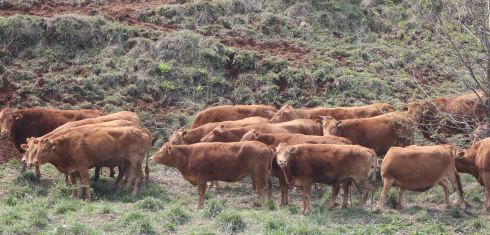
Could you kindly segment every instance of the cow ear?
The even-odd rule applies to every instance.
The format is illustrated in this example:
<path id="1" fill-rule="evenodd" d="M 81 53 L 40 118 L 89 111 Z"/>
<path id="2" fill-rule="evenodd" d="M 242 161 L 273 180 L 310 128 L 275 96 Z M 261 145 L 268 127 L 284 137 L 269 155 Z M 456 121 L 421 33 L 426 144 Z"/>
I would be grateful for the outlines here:
<path id="1" fill-rule="evenodd" d="M 179 130 L 180 132 L 184 132 L 185 131 L 184 127 L 181 127 Z"/>
<path id="2" fill-rule="evenodd" d="M 270 148 L 272 152 L 276 152 L 277 151 L 275 147 L 276 146 L 270 145 L 269 148 Z"/>
<path id="3" fill-rule="evenodd" d="M 23 117 L 22 114 L 18 113 L 14 113 L 14 115 L 15 119 L 19 119 Z"/>
<path id="4" fill-rule="evenodd" d="M 51 144 L 52 149 L 54 149 L 58 146 L 58 142 L 56 141 L 52 141 Z"/>
<path id="5" fill-rule="evenodd" d="M 296 150 L 296 148 L 291 148 L 290 153 L 289 151 L 290 154 L 295 152 Z"/>
<path id="6" fill-rule="evenodd" d="M 217 130 L 213 130 L 213 134 L 215 135 L 219 135 L 219 131 Z"/>
<path id="7" fill-rule="evenodd" d="M 183 131 L 182 133 L 182 137 L 185 138 L 187 134 L 187 131 Z"/>
<path id="8" fill-rule="evenodd" d="M 321 126 L 323 121 L 322 119 L 315 119 L 315 122 L 319 125 Z"/>
<path id="9" fill-rule="evenodd" d="M 225 128 L 225 126 L 226 125 L 222 124 L 221 123 L 220 128 Z"/>
<path id="10" fill-rule="evenodd" d="M 259 138 L 260 134 L 260 132 L 254 132 L 254 138 L 257 139 Z"/>
<path id="11" fill-rule="evenodd" d="M 340 127 L 342 125 L 342 121 L 338 121 L 337 123 L 337 127 Z"/>
<path id="12" fill-rule="evenodd" d="M 21 147 L 22 149 L 27 151 L 28 149 L 28 145 L 26 144 L 22 144 Z"/>
<path id="13" fill-rule="evenodd" d="M 464 158 L 465 153 L 466 152 L 462 151 L 458 153 L 457 153 L 456 157 L 461 160 Z"/>

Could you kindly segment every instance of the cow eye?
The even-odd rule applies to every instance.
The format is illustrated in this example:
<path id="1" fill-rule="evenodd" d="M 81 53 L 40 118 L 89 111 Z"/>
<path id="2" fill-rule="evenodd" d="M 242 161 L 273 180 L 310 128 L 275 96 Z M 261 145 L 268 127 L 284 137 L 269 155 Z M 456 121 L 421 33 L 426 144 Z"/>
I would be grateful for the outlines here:
<path id="1" fill-rule="evenodd" d="M 323 128 L 325 128 L 325 125 L 322 125 Z"/>

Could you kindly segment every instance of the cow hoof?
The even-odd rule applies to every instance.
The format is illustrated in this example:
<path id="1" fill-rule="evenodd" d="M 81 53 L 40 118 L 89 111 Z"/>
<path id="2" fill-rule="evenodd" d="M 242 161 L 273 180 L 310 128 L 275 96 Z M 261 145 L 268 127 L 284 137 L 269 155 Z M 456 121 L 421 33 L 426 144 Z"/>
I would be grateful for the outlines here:
<path id="1" fill-rule="evenodd" d="M 348 206 L 348 204 L 343 204 L 341 208 L 344 209 L 346 209 Z"/>

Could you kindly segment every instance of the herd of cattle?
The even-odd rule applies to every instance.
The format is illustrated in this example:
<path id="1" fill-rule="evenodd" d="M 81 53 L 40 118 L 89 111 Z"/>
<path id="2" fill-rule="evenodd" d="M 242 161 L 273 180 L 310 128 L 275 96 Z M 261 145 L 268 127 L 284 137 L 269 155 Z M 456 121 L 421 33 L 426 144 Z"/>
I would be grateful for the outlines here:
<path id="1" fill-rule="evenodd" d="M 278 177 L 281 194 L 280 206 L 288 203 L 288 191 L 290 186 L 299 187 L 302 193 L 303 204 L 302 211 L 307 214 L 310 210 L 311 183 L 327 184 L 332 186 L 332 197 L 328 205 L 329 209 L 333 207 L 340 188 L 344 190 L 342 208 L 347 206 L 349 189 L 353 182 L 359 194 L 359 207 L 364 207 L 368 194 L 367 180 L 370 170 L 376 171 L 378 157 L 384 156 L 381 166 L 381 175 L 384 184 L 380 200 L 375 209 L 380 210 L 391 186 L 399 186 L 400 192 L 396 207 L 400 209 L 404 190 L 427 191 L 437 183 L 444 188 L 446 204 L 449 208 L 448 181 L 452 184 L 459 196 L 460 207 L 464 209 L 463 190 L 458 172 L 472 174 L 485 189 L 486 193 L 485 211 L 490 203 L 490 157 L 489 138 L 479 141 L 466 151 L 458 150 L 454 145 L 414 146 L 414 132 L 419 129 L 427 139 L 435 139 L 429 131 L 437 125 L 436 134 L 448 135 L 461 132 L 469 125 L 474 125 L 485 120 L 484 108 L 478 98 L 482 93 L 470 95 L 436 99 L 419 103 L 411 103 L 401 111 L 396 111 L 391 104 L 381 103 L 359 107 L 319 108 L 304 110 L 297 110 L 286 104 L 279 110 L 273 107 L 262 105 L 244 105 L 212 107 L 198 113 L 190 129 L 175 130 L 165 145 L 150 158 L 150 149 L 155 140 L 147 129 L 141 128 L 141 118 L 136 113 L 125 111 L 108 115 L 96 110 L 80 110 L 64 111 L 34 108 L 13 110 L 7 107 L 0 112 L 1 134 L 10 136 L 16 149 L 26 154 L 22 157 L 23 168 L 35 166 L 36 176 L 40 178 L 39 165 L 50 163 L 60 172 L 65 173 L 67 184 L 76 184 L 79 180 L 83 185 L 70 195 L 82 198 L 84 187 L 86 200 L 90 200 L 89 185 L 89 169 L 95 167 L 95 180 L 99 177 L 100 167 L 109 167 L 114 177 L 114 168 L 118 167 L 119 174 L 113 187 L 117 188 L 123 179 L 127 180 L 126 190 L 134 184 L 133 196 L 145 178 L 148 185 L 149 175 L 148 161 L 173 167 L 179 170 L 185 180 L 198 187 L 199 197 L 197 207 L 202 207 L 208 182 L 218 188 L 218 181 L 236 182 L 248 176 L 252 177 L 252 187 L 258 196 L 262 191 L 264 202 L 272 196 L 271 173 Z M 376 173 L 371 180 L 371 197 L 375 192 Z M 146 157 L 145 177 L 142 168 Z"/>

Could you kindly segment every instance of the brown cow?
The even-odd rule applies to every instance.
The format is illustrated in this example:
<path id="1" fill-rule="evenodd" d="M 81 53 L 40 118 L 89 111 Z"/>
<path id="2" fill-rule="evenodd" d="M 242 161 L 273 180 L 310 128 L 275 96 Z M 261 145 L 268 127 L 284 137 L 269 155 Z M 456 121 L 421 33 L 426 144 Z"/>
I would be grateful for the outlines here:
<path id="1" fill-rule="evenodd" d="M 85 119 L 77 121 L 72 121 L 64 124 L 58 127 L 45 135 L 46 138 L 50 136 L 55 135 L 58 133 L 62 133 L 62 131 L 70 128 L 77 127 L 85 125 L 98 124 L 106 122 L 111 122 L 111 123 L 106 126 L 112 126 L 115 124 L 110 121 L 122 120 L 126 120 L 135 124 L 125 122 L 121 122 L 119 126 L 134 126 L 141 127 L 141 119 L 139 115 L 133 112 L 125 111 L 119 112 L 103 116 Z M 94 180 L 96 180 L 99 178 L 99 174 L 100 168 L 96 166 Z M 22 163 L 25 165 L 28 159 L 27 152 L 22 159 Z M 36 175 L 39 180 L 41 175 L 37 166 L 36 168 Z M 114 172 L 113 168 L 110 168 L 110 177 L 114 177 Z M 21 146 L 22 150 L 26 150 L 22 145 Z M 35 135 L 30 139 L 34 140 Z M 29 141 L 27 141 L 27 145 L 29 145 Z M 31 154 L 30 155 L 31 157 L 35 157 Z"/>
<path id="2" fill-rule="evenodd" d="M 11 110 L 10 108 L 4 108 L 0 113 L 0 125 L 1 135 L 9 135 L 13 142 L 15 148 L 22 153 L 26 152 L 21 148 L 21 144 L 25 144 L 27 138 L 34 137 L 38 137 L 48 133 L 60 126 L 68 122 L 97 117 L 106 115 L 102 112 L 97 110 L 86 109 L 88 110 L 57 110 L 36 108 Z M 23 164 L 22 171 L 25 171 L 25 164 Z M 36 167 L 36 176 L 39 171 L 38 167 Z"/>
<path id="3" fill-rule="evenodd" d="M 386 153 L 391 146 L 407 146 L 412 144 L 414 140 L 414 133 L 416 126 L 412 119 L 402 112 L 392 112 L 387 114 L 369 118 L 356 119 L 352 119 L 337 121 L 333 117 L 329 116 L 324 117 L 323 122 L 323 132 L 325 136 L 329 135 L 333 135 L 347 138 L 351 140 L 353 144 L 357 144 L 365 147 L 374 149 L 378 155 L 382 155 Z"/>
<path id="4" fill-rule="evenodd" d="M 421 133 L 426 139 L 440 143 L 446 143 L 444 138 L 449 135 L 461 133 L 467 133 L 471 130 L 476 128 L 479 123 L 483 122 L 486 116 L 485 113 L 485 107 L 477 96 L 483 97 L 483 92 L 479 92 L 478 95 L 474 94 L 466 95 L 462 96 L 433 99 L 429 101 L 418 103 L 414 103 L 412 102 L 406 107 L 403 110 L 408 112 L 414 116 L 414 120 L 418 122 Z"/>
<path id="5" fill-rule="evenodd" d="M 287 143 L 288 145 L 305 144 L 341 144 L 350 145 L 353 143 L 348 139 L 335 136 L 317 136 L 298 134 L 283 133 L 281 134 L 263 134 L 252 129 L 244 135 L 240 142 L 255 140 L 263 143 L 269 145 L 276 147 L 281 143 Z M 274 157 L 273 159 L 272 172 L 278 177 L 281 191 L 281 201 L 279 205 L 284 205 L 288 204 L 288 194 L 289 186 L 286 181 L 283 170 L 278 165 Z M 340 184 L 332 185 L 332 198 L 328 208 L 328 209 L 332 209 L 340 188 Z M 348 191 L 351 181 L 348 183 L 343 183 L 344 196 L 342 205 L 342 209 L 346 207 L 348 203 Z M 322 185 L 320 185 L 319 189 L 323 189 Z"/>
<path id="6" fill-rule="evenodd" d="M 460 205 L 463 210 L 465 208 L 462 185 L 461 184 L 459 175 L 455 167 L 455 161 L 456 149 L 454 145 L 448 144 L 443 145 L 431 146 L 410 146 L 405 148 L 393 147 L 388 151 L 381 165 L 381 174 L 383 181 L 383 188 L 379 202 L 375 209 L 377 211 L 382 208 L 386 196 L 392 186 L 399 186 L 399 197 L 395 208 L 401 208 L 403 195 L 406 190 L 422 192 L 426 191 L 433 187 L 436 183 L 442 186 L 444 190 L 446 205 L 450 208 L 447 179 L 449 180 L 457 192 L 460 198 Z"/>
<path id="7" fill-rule="evenodd" d="M 201 139 L 201 142 L 236 142 L 240 141 L 245 133 L 252 129 L 260 132 L 273 134 L 284 133 L 298 133 L 308 135 L 322 135 L 322 130 L 319 124 L 317 124 L 314 120 L 306 119 L 299 119 L 286 122 L 273 124 L 257 124 L 239 128 L 227 128 L 222 125 L 216 128 L 211 132 Z"/>
<path id="8" fill-rule="evenodd" d="M 207 123 L 213 122 L 217 122 L 237 120 L 243 119 L 249 117 L 258 116 L 270 119 L 274 115 L 277 110 L 276 108 L 264 105 L 240 105 L 232 106 L 226 105 L 228 106 L 221 106 L 208 108 L 198 113 L 193 123 L 190 128 L 191 129 L 198 127 Z"/>
<path id="9" fill-rule="evenodd" d="M 263 195 L 263 202 L 269 198 L 268 187 L 268 179 L 270 182 L 270 174 L 268 171 L 272 155 L 267 145 L 256 141 L 240 143 L 200 143 L 189 145 L 177 145 L 171 146 L 167 143 L 156 153 L 150 159 L 153 163 L 163 164 L 167 166 L 177 168 L 185 179 L 193 185 L 198 185 L 199 200 L 196 207 L 199 208 L 203 205 L 206 188 L 206 182 L 216 180 L 230 182 L 236 182 L 250 175 L 256 184 L 258 189 L 262 189 Z"/>
<path id="10" fill-rule="evenodd" d="M 90 119 L 80 120 L 82 121 L 71 122 L 66 124 L 61 126 L 53 131 L 41 137 L 35 138 L 37 137 L 27 138 L 27 144 L 22 144 L 21 148 L 26 151 L 26 152 L 22 160 L 23 163 L 33 162 L 38 150 L 38 144 L 40 139 L 46 139 L 55 138 L 68 133 L 75 131 L 81 130 L 88 127 L 93 128 L 116 127 L 126 127 L 130 126 L 139 127 L 138 124 L 131 121 L 125 120 L 116 120 L 98 123 L 94 124 L 90 124 L 78 126 L 74 125 L 67 125 L 67 124 L 78 123 L 82 122 L 86 120 L 92 120 Z M 121 167 L 119 167 L 120 171 L 118 178 L 122 177 L 124 172 Z M 101 168 L 96 167 L 95 178 L 98 174 L 97 170 Z M 36 176 L 41 173 L 36 171 Z M 111 166 L 111 174 L 113 174 L 113 170 Z M 131 169 L 129 169 L 129 174 L 131 174 Z M 98 118 L 92 118 L 95 119 L 100 119 Z M 110 114 L 106 116 L 111 116 Z M 106 117 L 105 115 L 101 117 Z"/>
<path id="11" fill-rule="evenodd" d="M 242 127 L 254 124 L 263 124 L 270 123 L 269 119 L 261 117 L 251 117 L 240 120 L 218 122 L 208 123 L 193 129 L 186 131 L 182 128 L 178 131 L 174 131 L 172 135 L 169 139 L 170 145 L 176 145 L 191 144 L 200 142 L 201 138 L 202 138 L 211 131 L 218 126 L 223 125 L 228 128 L 235 128 Z"/>
<path id="12" fill-rule="evenodd" d="M 32 163 L 29 162 L 28 165 L 39 165 L 47 163 L 52 163 L 60 171 L 64 173 L 77 172 L 80 174 L 82 182 L 86 188 L 86 200 L 90 200 L 89 185 L 90 187 L 88 170 L 93 167 L 114 167 L 118 166 L 122 163 L 129 162 L 133 169 L 133 173 L 125 188 L 128 190 L 135 179 L 135 187 L 132 194 L 134 197 L 144 176 L 141 168 L 146 154 L 148 157 L 152 140 L 151 134 L 148 130 L 135 127 L 110 127 L 100 128 L 88 126 L 54 138 L 40 138 L 38 145 L 38 151 Z M 147 159 L 147 165 L 145 170 L 147 174 L 146 178 L 148 179 L 148 158 Z M 77 196 L 81 198 L 81 192 Z"/>
<path id="13" fill-rule="evenodd" d="M 490 141 L 490 137 L 477 142 L 471 147 L 464 151 L 459 151 L 456 158 L 456 168 L 459 173 L 468 173 L 474 176 L 477 180 L 485 189 L 486 199 L 485 203 L 484 210 L 487 210 L 490 202 Z"/>
<path id="14" fill-rule="evenodd" d="M 473 141 L 473 146 L 477 142 L 483 139 L 484 139 L 485 133 L 487 126 L 485 123 L 483 127 L 480 125 L 477 127 L 473 135 L 474 136 Z"/>
<path id="15" fill-rule="evenodd" d="M 320 108 L 305 110 L 298 110 L 294 109 L 291 105 L 287 104 L 282 107 L 271 119 L 271 123 L 277 123 L 289 121 L 296 119 L 311 119 L 315 120 L 321 116 L 331 116 L 338 120 L 365 118 L 377 116 L 381 115 L 384 113 L 396 111 L 392 105 L 385 103 L 379 103 L 377 104 L 370 105 L 366 106 L 356 107 Z"/>
<path id="16" fill-rule="evenodd" d="M 375 173 L 377 158 L 375 152 L 370 149 L 354 145 L 307 144 L 291 145 L 282 143 L 277 146 L 277 163 L 284 171 L 287 182 L 290 186 L 301 187 L 303 203 L 302 210 L 303 213 L 309 213 L 311 209 L 310 201 L 311 189 L 311 183 L 322 183 L 331 185 L 340 183 L 346 180 L 352 179 L 360 195 L 359 203 L 358 207 L 363 207 L 367 198 L 367 190 L 366 181 L 372 165 Z M 374 172 L 372 180 L 372 189 L 371 195 L 373 195 L 375 187 L 376 175 Z M 329 208 L 331 208 L 334 202 L 329 202 Z"/>

